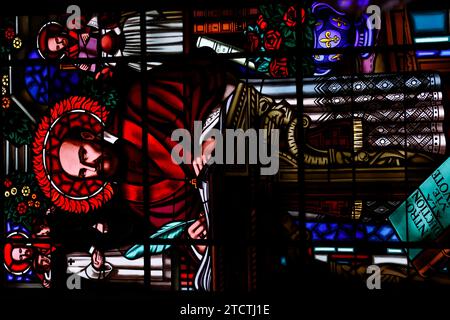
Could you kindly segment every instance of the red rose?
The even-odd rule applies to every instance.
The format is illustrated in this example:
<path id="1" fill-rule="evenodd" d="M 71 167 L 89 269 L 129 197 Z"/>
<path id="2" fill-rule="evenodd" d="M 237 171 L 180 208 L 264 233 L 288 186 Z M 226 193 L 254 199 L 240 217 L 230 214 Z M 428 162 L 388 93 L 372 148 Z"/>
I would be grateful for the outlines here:
<path id="1" fill-rule="evenodd" d="M 302 25 L 305 21 L 305 11 L 302 7 L 301 9 L 301 19 Z"/>
<path id="2" fill-rule="evenodd" d="M 7 179 L 5 179 L 4 184 L 4 185 L 6 188 L 10 188 L 12 185 L 12 184 L 11 180 Z"/>
<path id="3" fill-rule="evenodd" d="M 252 32 L 247 32 L 247 36 L 248 46 L 249 51 L 253 52 L 257 51 L 260 45 L 260 39 L 258 35 L 256 33 Z"/>
<path id="4" fill-rule="evenodd" d="M 282 39 L 279 31 L 274 30 L 270 30 L 265 34 L 264 39 L 264 46 L 266 50 L 271 51 L 277 50 L 281 47 Z"/>
<path id="5" fill-rule="evenodd" d="M 265 30 L 266 29 L 268 25 L 266 21 L 264 19 L 262 15 L 261 15 L 258 17 L 257 24 L 261 30 Z"/>
<path id="6" fill-rule="evenodd" d="M 4 109 L 8 109 L 10 107 L 11 103 L 11 98 L 10 98 L 6 96 L 2 97 L 2 108 Z"/>
<path id="7" fill-rule="evenodd" d="M 28 207 L 27 206 L 24 202 L 20 202 L 17 207 L 17 212 L 18 210 L 19 215 L 23 215 L 27 210 Z"/>
<path id="8" fill-rule="evenodd" d="M 13 28 L 11 27 L 7 27 L 4 32 L 5 37 L 6 38 L 4 39 L 11 40 L 15 37 L 15 33 Z"/>
<path id="9" fill-rule="evenodd" d="M 294 5 L 288 8 L 283 17 L 283 19 L 288 27 L 295 27 L 297 22 L 297 10 Z M 302 7 L 301 9 L 301 22 L 304 23 L 305 19 L 305 11 Z"/>
<path id="10" fill-rule="evenodd" d="M 269 73 L 274 77 L 279 78 L 283 77 L 287 77 L 289 73 L 287 65 L 288 59 L 283 57 L 284 58 L 274 58 L 271 62 L 269 66 Z"/>

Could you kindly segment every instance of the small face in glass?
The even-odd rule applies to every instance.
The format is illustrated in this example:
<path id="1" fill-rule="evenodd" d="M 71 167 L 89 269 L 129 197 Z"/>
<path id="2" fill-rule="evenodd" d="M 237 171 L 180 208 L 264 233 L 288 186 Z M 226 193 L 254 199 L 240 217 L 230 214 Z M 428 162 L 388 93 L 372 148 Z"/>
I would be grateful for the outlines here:
<path id="1" fill-rule="evenodd" d="M 27 247 L 17 247 L 12 249 L 12 258 L 13 260 L 18 262 L 28 260 L 32 257 L 32 252 L 31 248 Z"/>
<path id="2" fill-rule="evenodd" d="M 70 176 L 78 178 L 106 178 L 110 177 L 116 172 L 117 166 L 117 158 L 105 144 L 101 140 L 96 138 L 91 132 L 80 132 L 80 138 L 73 138 L 65 139 L 61 145 L 59 152 L 60 162 L 63 170 Z"/>
<path id="3" fill-rule="evenodd" d="M 68 41 L 66 37 L 62 36 L 55 36 L 57 37 L 52 37 L 48 38 L 48 42 L 47 43 L 49 51 L 54 52 L 58 52 L 62 50 L 67 47 L 68 43 Z"/>

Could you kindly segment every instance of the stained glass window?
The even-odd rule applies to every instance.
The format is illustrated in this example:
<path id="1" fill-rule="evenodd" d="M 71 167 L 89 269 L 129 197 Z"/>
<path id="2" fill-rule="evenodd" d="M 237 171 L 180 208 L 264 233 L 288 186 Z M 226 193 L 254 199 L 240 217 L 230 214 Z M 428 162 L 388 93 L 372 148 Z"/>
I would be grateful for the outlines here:
<path id="1" fill-rule="evenodd" d="M 228 3 L 194 2 L 188 5 L 158 1 L 132 6 L 101 8 L 93 4 L 60 6 L 3 15 L 0 20 L 0 64 L 2 116 L 1 227 L 2 264 L 0 274 L 2 289 L 39 288 L 50 290 L 141 289 L 145 291 L 196 294 L 301 291 L 325 282 L 331 287 L 343 284 L 362 291 L 383 287 L 414 288 L 425 283 L 445 287 L 448 283 L 450 208 L 448 133 L 448 103 L 450 60 L 449 4 L 426 6 L 420 1 L 285 1 Z"/>

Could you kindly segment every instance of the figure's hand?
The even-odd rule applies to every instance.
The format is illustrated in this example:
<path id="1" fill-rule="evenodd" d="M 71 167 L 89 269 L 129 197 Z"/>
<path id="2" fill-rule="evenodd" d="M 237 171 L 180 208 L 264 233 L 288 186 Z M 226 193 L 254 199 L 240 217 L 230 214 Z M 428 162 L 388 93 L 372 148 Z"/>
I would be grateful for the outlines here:
<path id="1" fill-rule="evenodd" d="M 209 138 L 202 143 L 202 156 L 198 157 L 193 160 L 193 167 L 196 175 L 198 176 L 203 168 L 208 162 L 210 160 L 215 149 L 216 143 L 214 138 Z"/>
<path id="2" fill-rule="evenodd" d="M 50 270 L 51 268 L 51 258 L 50 254 L 38 254 L 36 261 L 36 264 L 40 267 L 45 270 Z"/>
<path id="3" fill-rule="evenodd" d="M 93 228 L 97 230 L 98 232 L 103 233 L 108 233 L 108 229 L 109 229 L 107 224 L 105 223 L 97 223 L 93 225 Z"/>
<path id="4" fill-rule="evenodd" d="M 49 226 L 47 225 L 42 225 L 41 224 L 40 229 L 35 235 L 35 237 L 41 238 L 44 237 L 48 237 L 50 234 L 51 230 Z"/>
<path id="5" fill-rule="evenodd" d="M 53 214 L 56 212 L 56 208 L 55 206 L 51 206 L 50 209 L 49 207 L 45 213 L 46 216 Z"/>
<path id="6" fill-rule="evenodd" d="M 89 38 L 89 34 L 88 33 L 85 33 L 81 34 L 81 37 L 84 43 L 86 44 Z"/>
<path id="7" fill-rule="evenodd" d="M 198 220 L 197 220 L 189 226 L 188 231 L 187 229 L 188 234 L 191 239 L 206 239 L 207 237 L 207 232 L 206 219 L 205 214 L 201 213 Z M 205 253 L 206 249 L 206 245 L 201 245 L 195 244 L 194 247 L 199 253 L 203 255 Z"/>
<path id="8" fill-rule="evenodd" d="M 200 156 L 202 157 L 198 157 L 194 159 L 192 164 L 195 172 L 196 176 L 198 176 L 203 168 L 203 166 L 207 163 L 206 156 L 204 155 Z"/>
<path id="9" fill-rule="evenodd" d="M 40 278 L 42 275 L 41 282 L 44 288 L 50 288 L 51 286 L 51 270 L 45 272 L 44 273 L 39 275 Z"/>
<path id="10" fill-rule="evenodd" d="M 111 69 L 112 68 L 106 67 L 101 70 L 102 71 L 97 72 L 95 76 L 95 80 L 104 80 L 108 78 L 112 78 L 113 74 L 113 73 Z"/>
<path id="11" fill-rule="evenodd" d="M 81 70 L 86 71 L 89 69 L 89 65 L 87 64 L 80 64 L 79 67 Z"/>
<path id="12" fill-rule="evenodd" d="M 104 253 L 97 249 L 93 249 L 95 250 L 92 252 L 91 258 L 92 266 L 98 271 L 100 271 L 104 269 L 105 261 Z"/>
<path id="13" fill-rule="evenodd" d="M 51 282 L 49 280 L 45 279 L 43 279 L 42 282 L 43 287 L 48 288 L 52 287 L 51 286 Z"/>
<path id="14" fill-rule="evenodd" d="M 39 223 L 37 221 L 35 224 L 37 227 L 36 231 L 32 235 L 33 238 L 47 238 L 50 236 L 51 230 L 51 229 L 46 220 L 43 221 Z"/>

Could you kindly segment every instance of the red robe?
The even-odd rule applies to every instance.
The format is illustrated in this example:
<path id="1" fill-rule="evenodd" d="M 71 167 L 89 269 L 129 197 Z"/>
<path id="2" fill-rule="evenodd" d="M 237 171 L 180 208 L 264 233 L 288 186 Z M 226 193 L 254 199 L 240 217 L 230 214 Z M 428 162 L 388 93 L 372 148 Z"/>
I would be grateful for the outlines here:
<path id="1" fill-rule="evenodd" d="M 67 50 L 68 57 L 72 59 L 77 59 L 79 54 L 80 49 L 79 46 L 79 37 L 78 33 L 72 30 L 69 30 L 68 36 L 68 40 L 69 44 L 66 50 Z"/>
<path id="2" fill-rule="evenodd" d="M 144 205 L 144 183 L 148 183 L 148 203 L 150 224 L 156 229 L 171 221 L 195 218 L 203 209 L 198 192 L 190 182 L 195 176 L 192 165 L 188 164 L 176 165 L 171 158 L 172 148 L 178 143 L 171 140 L 172 132 L 176 129 L 183 128 L 189 130 L 193 138 L 193 121 L 205 119 L 213 109 L 219 105 L 222 100 L 225 88 L 225 79 L 221 70 L 220 66 L 214 66 L 207 63 L 194 63 L 179 65 L 157 67 L 146 75 L 146 86 L 145 93 L 146 101 L 142 102 L 141 82 L 139 81 L 130 88 L 126 108 L 116 116 L 113 133 L 131 145 L 126 152 L 129 160 L 125 181 L 120 186 L 123 199 L 127 201 L 132 211 L 145 218 Z M 148 149 L 142 148 L 143 134 L 146 130 Z M 144 168 L 143 163 L 148 160 L 147 169 L 148 180 L 144 182 Z M 142 155 L 147 151 L 147 159 Z"/>
<path id="3" fill-rule="evenodd" d="M 36 277 L 42 282 L 44 281 L 45 277 L 45 272 L 47 272 L 51 270 L 51 265 L 47 266 L 42 269 L 42 267 L 38 269 L 37 267 L 38 259 L 37 255 L 43 255 L 49 257 L 56 249 L 56 247 L 46 243 L 34 243 L 33 245 L 33 249 L 35 252 L 35 257 L 33 261 L 33 266 L 35 273 Z"/>

